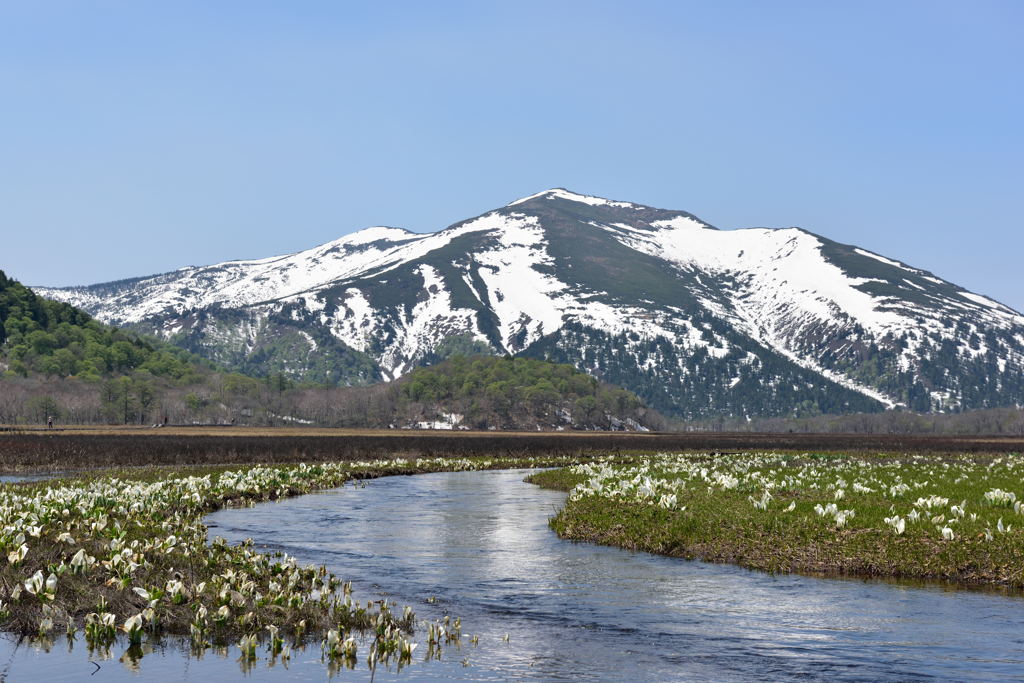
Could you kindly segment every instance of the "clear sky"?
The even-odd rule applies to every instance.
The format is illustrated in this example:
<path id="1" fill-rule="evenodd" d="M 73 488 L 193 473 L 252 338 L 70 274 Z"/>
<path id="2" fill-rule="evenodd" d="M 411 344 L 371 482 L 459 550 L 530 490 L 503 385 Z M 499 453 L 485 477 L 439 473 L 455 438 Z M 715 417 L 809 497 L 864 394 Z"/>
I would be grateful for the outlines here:
<path id="1" fill-rule="evenodd" d="M 551 186 L 694 213 L 720 228 L 798 226 L 908 262 L 1022 310 L 1024 243 L 1024 1 L 896 2 L 624 2 L 444 2 L 74 1 L 0 0 L 0 268 L 30 285 L 85 284 L 221 261 L 297 251 L 374 224 L 429 232 Z"/>

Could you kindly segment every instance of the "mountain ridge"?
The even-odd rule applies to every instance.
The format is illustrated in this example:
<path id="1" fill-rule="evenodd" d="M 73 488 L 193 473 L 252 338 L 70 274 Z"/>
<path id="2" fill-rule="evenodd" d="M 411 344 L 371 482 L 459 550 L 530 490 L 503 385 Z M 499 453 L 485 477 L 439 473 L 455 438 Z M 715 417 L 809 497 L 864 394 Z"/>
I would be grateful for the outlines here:
<path id="1" fill-rule="evenodd" d="M 799 228 L 721 230 L 688 212 L 655 208 L 552 188 L 430 233 L 413 233 L 400 228 L 374 226 L 293 254 L 184 268 L 164 274 L 75 288 L 38 288 L 39 293 L 82 307 L 102 320 L 150 332 L 230 366 L 357 384 L 400 376 L 430 356 L 447 338 L 464 339 L 494 353 L 540 356 L 567 362 L 600 377 L 612 376 L 650 402 L 659 392 L 651 383 L 677 387 L 651 404 L 663 412 L 695 418 L 718 414 L 777 415 L 803 411 L 848 412 L 904 406 L 918 410 L 955 410 L 1024 403 L 1024 316 L 1009 307 L 900 261 Z M 313 370 L 332 359 L 341 359 L 334 371 Z M 285 336 L 287 349 L 274 347 Z"/>

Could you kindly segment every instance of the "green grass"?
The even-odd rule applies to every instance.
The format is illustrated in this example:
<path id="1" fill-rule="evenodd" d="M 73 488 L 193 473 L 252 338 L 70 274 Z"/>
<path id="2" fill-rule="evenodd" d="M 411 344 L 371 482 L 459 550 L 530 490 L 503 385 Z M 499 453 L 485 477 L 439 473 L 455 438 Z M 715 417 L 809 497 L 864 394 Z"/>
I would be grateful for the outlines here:
<path id="1" fill-rule="evenodd" d="M 764 571 L 943 580 L 966 584 L 1024 588 L 1024 508 L 1009 499 L 999 504 L 985 497 L 995 489 L 1024 494 L 1024 459 L 1017 456 L 875 456 L 745 454 L 719 457 L 692 455 L 651 458 L 634 465 L 580 466 L 537 474 L 530 479 L 538 485 L 572 492 L 566 506 L 550 522 L 561 537 L 686 558 L 731 563 Z M 766 510 L 758 507 L 768 492 Z M 833 503 L 838 516 L 826 508 Z M 854 513 L 843 520 L 843 511 Z"/>

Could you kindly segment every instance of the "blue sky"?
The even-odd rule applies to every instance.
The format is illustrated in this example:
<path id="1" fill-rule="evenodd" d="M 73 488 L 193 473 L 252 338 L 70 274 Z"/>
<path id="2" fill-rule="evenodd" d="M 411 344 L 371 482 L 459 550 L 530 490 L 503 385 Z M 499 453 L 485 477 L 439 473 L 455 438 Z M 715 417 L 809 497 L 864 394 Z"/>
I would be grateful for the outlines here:
<path id="1" fill-rule="evenodd" d="M 392 2 L 16 2 L 0 2 L 0 267 L 28 284 L 85 284 L 224 260 L 297 251 L 374 224 L 429 232 L 551 186 L 692 212 L 720 228 L 797 226 L 889 255 L 1024 310 L 1019 271 L 1024 244 L 1021 204 L 1024 193 L 1024 3 L 1016 2 Z"/>

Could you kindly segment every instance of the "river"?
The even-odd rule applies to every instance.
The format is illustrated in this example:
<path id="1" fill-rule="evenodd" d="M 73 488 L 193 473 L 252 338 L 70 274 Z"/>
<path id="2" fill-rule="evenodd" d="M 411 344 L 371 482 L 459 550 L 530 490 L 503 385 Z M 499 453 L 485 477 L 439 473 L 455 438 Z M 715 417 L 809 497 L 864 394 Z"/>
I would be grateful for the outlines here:
<path id="1" fill-rule="evenodd" d="M 445 648 L 441 661 L 422 662 L 423 644 L 403 672 L 377 670 L 374 680 L 418 681 L 459 679 L 473 681 L 550 680 L 634 681 L 865 680 L 1017 680 L 1024 672 L 1024 602 L 1021 598 L 924 586 L 766 574 L 729 566 L 685 561 L 560 540 L 548 529 L 547 520 L 563 503 L 565 494 L 525 484 L 523 471 L 488 471 L 391 477 L 249 508 L 220 510 L 207 518 L 212 533 L 236 541 L 251 536 L 259 547 L 286 552 L 305 561 L 325 564 L 354 585 L 357 599 L 379 598 L 384 592 L 401 606 L 410 603 L 421 618 L 436 618 L 446 613 L 463 618 L 463 644 Z M 145 680 L 241 680 L 237 647 L 223 657 L 208 653 L 201 661 L 188 657 L 180 647 L 168 643 L 138 663 Z M 26 646 L 7 653 L 10 681 L 22 670 L 52 680 L 84 680 L 93 669 L 81 644 L 70 655 L 60 640 L 48 655 Z M 286 668 L 262 660 L 244 675 L 246 680 L 317 681 L 328 678 L 315 644 Z M 137 680 L 130 668 L 113 661 L 99 661 L 105 675 L 92 680 Z M 338 680 L 368 680 L 368 670 L 339 672 Z"/>

